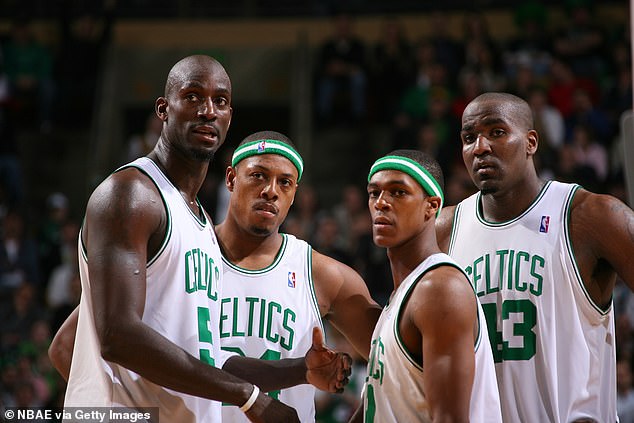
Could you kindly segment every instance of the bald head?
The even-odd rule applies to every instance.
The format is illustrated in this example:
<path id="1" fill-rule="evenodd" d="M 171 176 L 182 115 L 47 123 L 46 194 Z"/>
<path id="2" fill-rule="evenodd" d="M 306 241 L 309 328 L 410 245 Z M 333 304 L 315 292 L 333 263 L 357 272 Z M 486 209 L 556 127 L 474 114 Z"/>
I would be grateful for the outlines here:
<path id="1" fill-rule="evenodd" d="M 167 77 L 164 96 L 168 98 L 174 87 L 179 87 L 186 81 L 190 80 L 194 75 L 209 73 L 219 75 L 226 79 L 230 87 L 230 79 L 223 66 L 215 58 L 205 55 L 192 55 L 182 59 L 173 66 L 170 71 Z"/>
<path id="2" fill-rule="evenodd" d="M 534 129 L 534 120 L 532 111 L 528 103 L 524 100 L 512 94 L 500 92 L 488 92 L 478 96 L 467 105 L 463 114 L 463 118 L 471 114 L 473 110 L 477 108 L 494 109 L 526 130 Z"/>

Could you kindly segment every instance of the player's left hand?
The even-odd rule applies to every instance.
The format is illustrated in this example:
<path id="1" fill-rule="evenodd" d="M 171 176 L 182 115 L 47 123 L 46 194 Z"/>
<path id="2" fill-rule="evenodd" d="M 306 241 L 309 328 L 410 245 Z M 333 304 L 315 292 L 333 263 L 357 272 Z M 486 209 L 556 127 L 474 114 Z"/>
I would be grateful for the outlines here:
<path id="1" fill-rule="evenodd" d="M 337 352 L 326 347 L 322 333 L 319 327 L 314 327 L 312 336 L 313 340 L 312 345 L 305 356 L 305 362 L 307 370 L 306 375 L 306 381 L 321 390 L 333 393 L 339 393 L 343 392 L 344 386 L 348 384 L 351 373 L 351 368 L 352 360 L 349 354 L 341 352 Z"/>

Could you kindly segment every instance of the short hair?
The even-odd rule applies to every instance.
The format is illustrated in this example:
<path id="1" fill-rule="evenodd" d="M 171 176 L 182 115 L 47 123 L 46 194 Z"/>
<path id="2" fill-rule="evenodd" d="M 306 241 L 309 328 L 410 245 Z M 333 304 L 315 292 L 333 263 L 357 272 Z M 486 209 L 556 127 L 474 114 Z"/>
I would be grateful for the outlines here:
<path id="1" fill-rule="evenodd" d="M 164 97 L 169 97 L 174 87 L 183 81 L 188 79 L 193 70 L 203 68 L 218 70 L 226 74 L 228 74 L 221 63 L 214 58 L 210 56 L 198 54 L 185 57 L 172 66 L 167 77 L 164 92 Z"/>
<path id="2" fill-rule="evenodd" d="M 486 92 L 477 97 L 470 103 L 485 102 L 505 103 L 511 106 L 513 113 L 511 117 L 515 122 L 520 123 L 526 127 L 526 129 L 534 129 L 535 126 L 534 121 L 533 112 L 529 104 L 524 99 L 512 94 L 504 92 Z"/>
<path id="3" fill-rule="evenodd" d="M 419 150 L 407 149 L 398 149 L 387 154 L 390 156 L 394 156 L 405 157 L 418 163 L 432 175 L 439 185 L 441 190 L 444 192 L 444 175 L 441 166 L 435 158 L 429 154 Z"/>

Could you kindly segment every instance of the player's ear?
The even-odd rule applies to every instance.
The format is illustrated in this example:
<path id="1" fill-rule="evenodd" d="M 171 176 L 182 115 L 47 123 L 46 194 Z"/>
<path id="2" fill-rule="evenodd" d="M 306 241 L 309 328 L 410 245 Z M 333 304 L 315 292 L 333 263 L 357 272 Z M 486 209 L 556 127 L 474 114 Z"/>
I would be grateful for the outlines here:
<path id="1" fill-rule="evenodd" d="M 235 185 L 236 172 L 234 167 L 230 166 L 228 166 L 226 170 L 225 181 L 226 186 L 229 191 L 229 192 L 233 192 Z"/>
<path id="2" fill-rule="evenodd" d="M 532 155 L 536 154 L 538 147 L 539 142 L 538 137 L 539 139 L 538 134 L 536 130 L 530 130 L 527 134 L 528 143 L 527 144 L 527 154 L 532 156 Z"/>
<path id="3" fill-rule="evenodd" d="M 155 111 L 158 117 L 164 122 L 167 118 L 167 113 L 168 105 L 167 101 L 164 97 L 160 97 L 156 100 L 155 105 Z"/>
<path id="4" fill-rule="evenodd" d="M 428 201 L 426 201 L 429 206 L 427 208 L 425 212 L 425 219 L 429 219 L 435 216 L 441 206 L 441 198 L 437 196 L 429 196 L 425 199 Z"/>

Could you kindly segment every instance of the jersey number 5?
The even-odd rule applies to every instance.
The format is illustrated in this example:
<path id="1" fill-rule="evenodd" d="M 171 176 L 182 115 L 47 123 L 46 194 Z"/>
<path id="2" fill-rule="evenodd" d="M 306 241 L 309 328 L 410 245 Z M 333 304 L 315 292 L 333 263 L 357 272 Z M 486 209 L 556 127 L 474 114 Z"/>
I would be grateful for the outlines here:
<path id="1" fill-rule="evenodd" d="M 529 360 L 536 354 L 536 335 L 533 329 L 537 322 L 537 310 L 535 305 L 528 299 L 522 299 L 520 300 L 507 300 L 503 301 L 501 309 L 501 318 L 503 326 L 507 322 L 512 325 L 512 331 L 508 334 L 507 339 L 504 339 L 503 332 L 498 331 L 497 324 L 497 307 L 496 303 L 482 304 L 486 318 L 489 337 L 493 352 L 494 360 L 496 363 L 508 360 Z M 512 340 L 514 346 L 510 345 Z"/>

